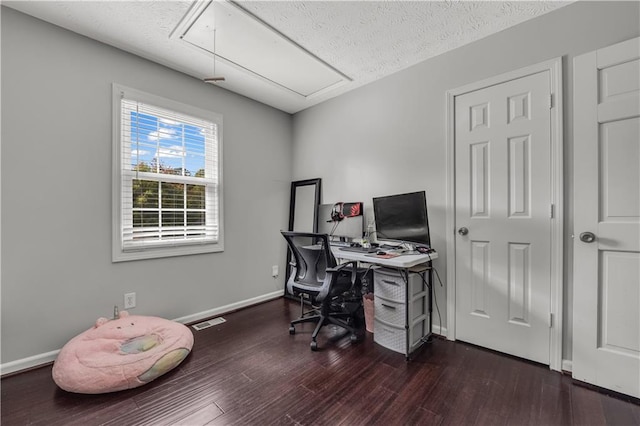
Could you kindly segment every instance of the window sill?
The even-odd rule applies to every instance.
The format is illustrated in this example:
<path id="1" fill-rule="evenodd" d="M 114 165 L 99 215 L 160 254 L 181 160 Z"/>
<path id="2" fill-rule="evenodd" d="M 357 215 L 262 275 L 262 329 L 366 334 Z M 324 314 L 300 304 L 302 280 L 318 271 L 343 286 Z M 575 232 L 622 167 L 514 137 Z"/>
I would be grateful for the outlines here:
<path id="1" fill-rule="evenodd" d="M 208 253 L 223 252 L 225 248 L 221 242 L 216 244 L 200 244 L 177 246 L 164 247 L 146 248 L 142 248 L 135 250 L 130 249 L 125 252 L 119 248 L 113 250 L 112 257 L 112 263 L 138 260 L 171 257 Z"/>

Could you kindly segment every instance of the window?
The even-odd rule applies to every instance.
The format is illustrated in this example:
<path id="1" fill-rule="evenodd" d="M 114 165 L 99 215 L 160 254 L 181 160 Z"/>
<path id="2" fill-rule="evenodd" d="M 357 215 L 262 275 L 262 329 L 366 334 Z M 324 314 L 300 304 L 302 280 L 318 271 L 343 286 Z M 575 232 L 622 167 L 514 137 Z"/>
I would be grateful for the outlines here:
<path id="1" fill-rule="evenodd" d="M 223 250 L 221 171 L 222 119 L 220 115 L 114 84 L 113 91 L 114 113 L 114 200 L 113 261 L 119 261 L 219 251 Z"/>

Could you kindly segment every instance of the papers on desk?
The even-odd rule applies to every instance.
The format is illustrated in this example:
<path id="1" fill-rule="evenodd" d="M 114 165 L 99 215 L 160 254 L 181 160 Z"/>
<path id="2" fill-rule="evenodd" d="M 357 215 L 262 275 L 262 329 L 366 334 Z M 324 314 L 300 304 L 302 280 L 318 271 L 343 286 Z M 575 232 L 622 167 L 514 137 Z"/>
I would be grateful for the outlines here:
<path id="1" fill-rule="evenodd" d="M 394 258 L 400 256 L 400 254 L 394 254 L 390 253 L 384 254 L 378 254 L 372 253 L 374 254 L 368 254 L 364 256 L 371 257 L 382 259 L 389 259 Z"/>
<path id="2" fill-rule="evenodd" d="M 376 254 L 378 253 L 367 254 L 366 256 L 379 258 L 384 259 L 389 259 L 397 257 L 403 255 L 421 255 L 421 253 L 414 251 L 403 249 L 397 249 L 393 250 L 384 250 L 385 254 Z"/>
<path id="3" fill-rule="evenodd" d="M 397 257 L 402 255 L 421 254 L 417 252 L 404 249 L 396 249 L 394 250 L 387 250 L 383 252 L 386 254 L 380 254 L 374 253 L 366 255 L 366 256 L 379 258 L 382 259 L 389 259 Z"/>

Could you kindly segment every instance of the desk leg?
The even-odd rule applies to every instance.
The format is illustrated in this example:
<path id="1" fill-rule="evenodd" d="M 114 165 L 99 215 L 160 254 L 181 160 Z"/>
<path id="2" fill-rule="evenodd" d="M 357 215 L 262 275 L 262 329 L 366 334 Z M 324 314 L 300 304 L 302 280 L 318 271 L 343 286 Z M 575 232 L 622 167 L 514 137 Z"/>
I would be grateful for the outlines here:
<path id="1" fill-rule="evenodd" d="M 410 350 L 411 346 L 410 341 L 410 335 L 409 306 L 409 295 L 410 291 L 409 276 L 409 270 L 405 270 L 400 272 L 403 274 L 404 272 L 405 292 L 405 342 L 406 346 L 405 353 L 405 361 L 409 362 L 410 358 Z"/>
<path id="2" fill-rule="evenodd" d="M 433 309 L 433 267 L 431 266 L 431 262 L 429 262 L 429 268 L 427 272 L 428 281 L 428 291 L 429 303 L 428 301 L 429 319 L 428 340 L 432 340 L 433 324 L 432 326 L 433 315 L 432 317 Z"/>

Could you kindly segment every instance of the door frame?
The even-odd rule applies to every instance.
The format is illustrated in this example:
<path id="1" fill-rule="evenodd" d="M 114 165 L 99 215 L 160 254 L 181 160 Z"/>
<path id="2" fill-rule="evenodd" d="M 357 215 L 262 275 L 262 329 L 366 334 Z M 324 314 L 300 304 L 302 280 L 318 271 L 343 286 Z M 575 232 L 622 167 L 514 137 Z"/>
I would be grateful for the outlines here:
<path id="1" fill-rule="evenodd" d="M 550 370 L 562 371 L 563 321 L 563 274 L 564 268 L 563 227 L 564 223 L 563 186 L 563 106 L 562 57 L 557 57 L 549 60 L 492 77 L 447 91 L 446 139 L 447 143 L 447 164 L 446 231 L 447 275 L 446 282 L 447 304 L 447 340 L 456 340 L 456 261 L 455 182 L 455 97 L 502 83 L 542 72 L 548 71 L 550 77 L 551 101 L 551 133 L 550 137 L 551 149 L 551 204 L 550 208 L 551 222 L 551 276 L 550 307 L 551 311 L 550 324 Z"/>

